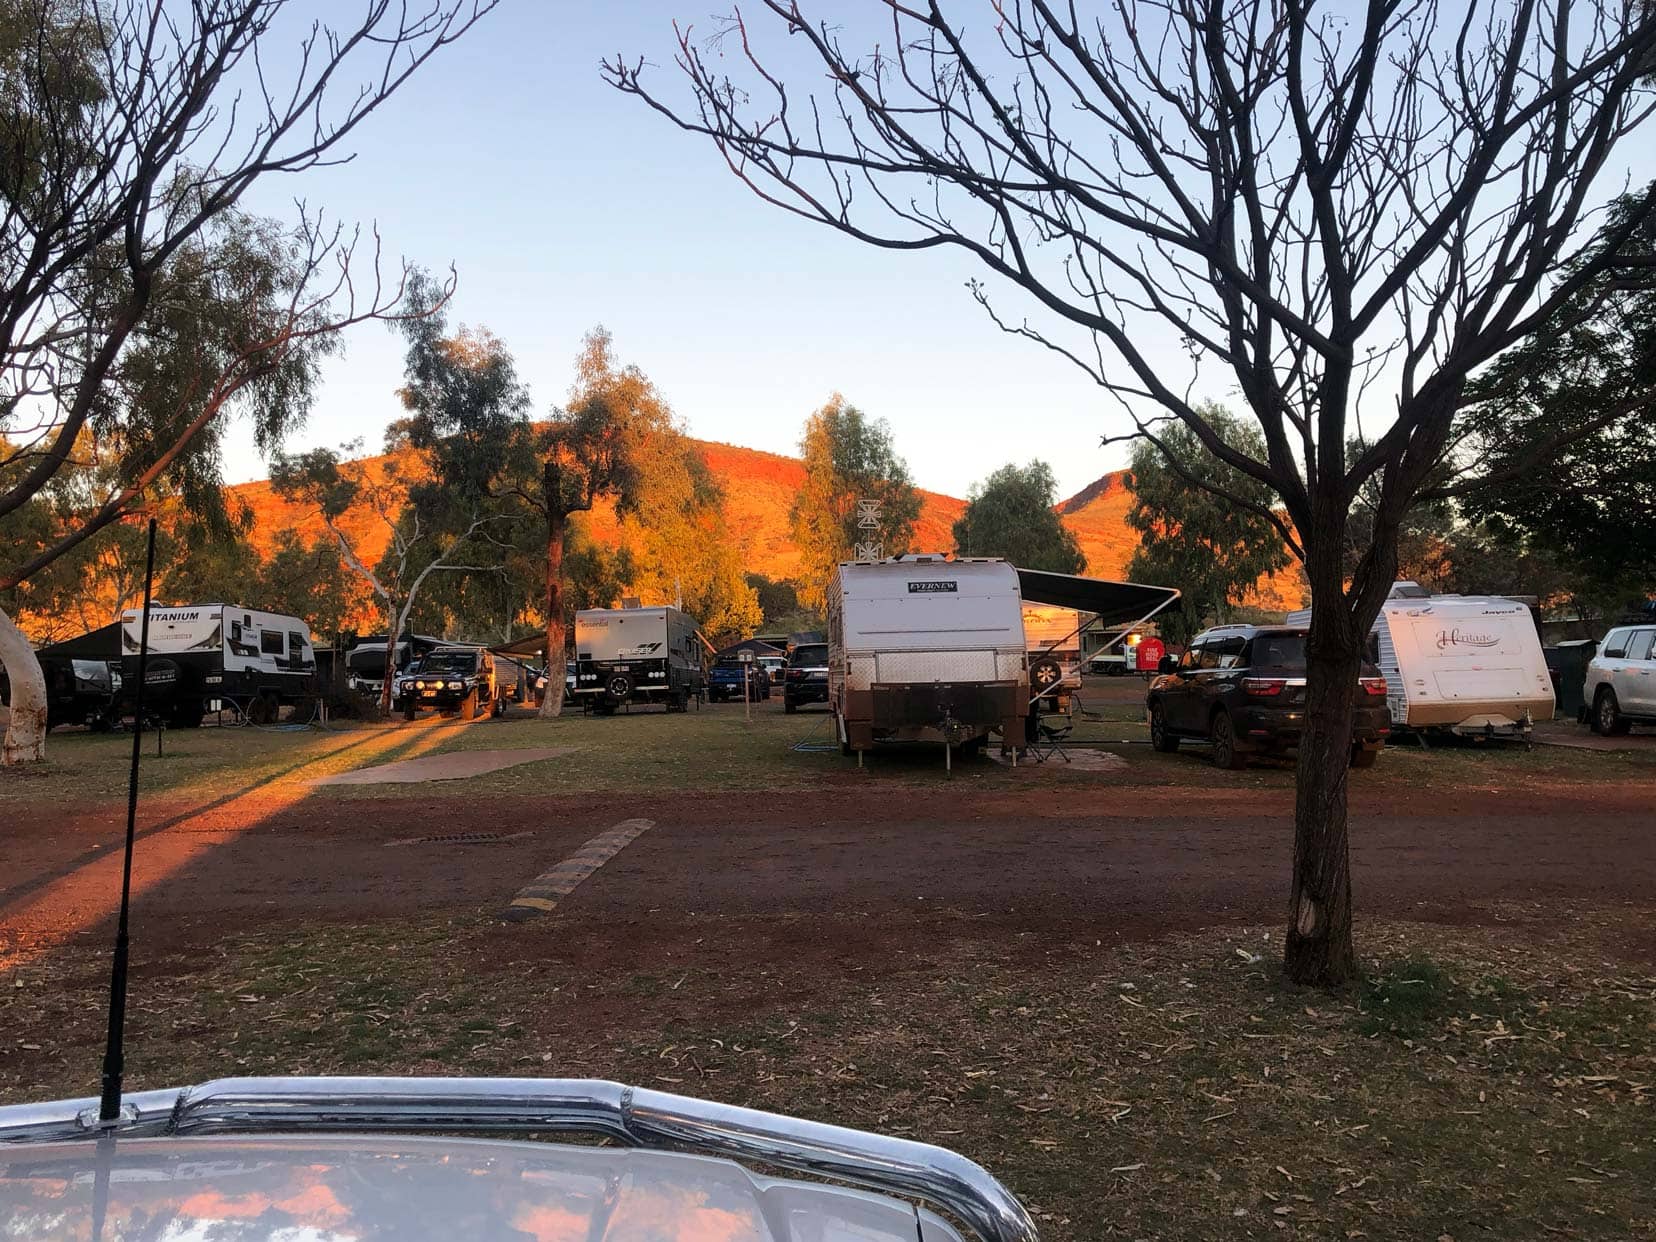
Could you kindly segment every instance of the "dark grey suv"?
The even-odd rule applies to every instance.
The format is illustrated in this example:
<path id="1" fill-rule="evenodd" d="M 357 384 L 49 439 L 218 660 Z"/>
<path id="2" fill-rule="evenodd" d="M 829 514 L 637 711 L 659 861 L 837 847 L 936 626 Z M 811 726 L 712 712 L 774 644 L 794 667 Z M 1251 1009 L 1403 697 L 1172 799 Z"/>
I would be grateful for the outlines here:
<path id="1" fill-rule="evenodd" d="M 1183 739 L 1208 740 L 1215 765 L 1226 768 L 1243 768 L 1250 753 L 1282 752 L 1296 746 L 1304 723 L 1306 684 L 1305 627 L 1233 624 L 1214 627 L 1196 636 L 1176 665 L 1158 674 L 1149 687 L 1147 702 L 1152 744 L 1157 751 L 1175 752 Z M 1372 766 L 1390 730 L 1385 680 L 1374 666 L 1364 662 L 1353 729 L 1351 763 L 1354 768 Z"/>

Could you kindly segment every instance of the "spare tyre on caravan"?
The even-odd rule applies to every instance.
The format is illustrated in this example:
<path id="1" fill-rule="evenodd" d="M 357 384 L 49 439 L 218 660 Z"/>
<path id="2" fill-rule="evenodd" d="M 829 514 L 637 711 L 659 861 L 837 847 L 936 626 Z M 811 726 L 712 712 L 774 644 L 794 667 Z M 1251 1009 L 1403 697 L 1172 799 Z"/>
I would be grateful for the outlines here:
<path id="1" fill-rule="evenodd" d="M 1372 627 L 1370 657 L 1386 677 L 1392 726 L 1417 731 L 1446 731 L 1466 735 L 1527 737 L 1535 719 L 1550 720 L 1554 711 L 1554 691 L 1534 619 L 1528 606 L 1516 600 L 1491 596 L 1433 595 L 1413 581 L 1395 582 Z M 1309 623 L 1309 609 L 1288 614 L 1289 624 Z"/>
<path id="2" fill-rule="evenodd" d="M 943 555 L 906 555 L 877 562 L 841 563 L 828 589 L 829 701 L 843 752 L 868 751 L 879 741 L 936 741 L 978 749 L 998 729 L 1004 747 L 1021 745 L 1030 700 L 1022 603 L 1017 569 L 1005 560 L 985 558 L 946 559 Z"/>

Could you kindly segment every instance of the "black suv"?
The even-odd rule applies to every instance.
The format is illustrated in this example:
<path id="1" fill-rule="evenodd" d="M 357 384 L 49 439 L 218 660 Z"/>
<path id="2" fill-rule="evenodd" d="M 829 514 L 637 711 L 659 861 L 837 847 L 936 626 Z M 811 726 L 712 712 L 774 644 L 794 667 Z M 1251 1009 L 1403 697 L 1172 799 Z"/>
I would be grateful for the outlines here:
<path id="1" fill-rule="evenodd" d="M 1307 629 L 1300 627 L 1232 624 L 1214 627 L 1197 635 L 1174 667 L 1169 660 L 1149 687 L 1147 702 L 1152 744 L 1157 751 L 1173 753 L 1184 738 L 1209 740 L 1214 764 L 1226 768 L 1243 768 L 1250 752 L 1279 752 L 1296 746 L 1305 718 Z M 1351 751 L 1352 767 L 1372 767 L 1390 730 L 1386 682 L 1374 666 L 1363 663 Z"/>
<path id="2" fill-rule="evenodd" d="M 824 644 L 803 644 L 794 648 L 788 659 L 783 686 L 784 711 L 793 714 L 802 704 L 816 702 L 828 703 L 828 646 Z"/>
<path id="3" fill-rule="evenodd" d="M 486 649 L 466 647 L 438 647 L 429 652 L 398 679 L 397 694 L 406 720 L 414 720 L 421 709 L 432 709 L 469 718 L 485 712 L 495 715 L 504 714 L 505 700 L 497 691 L 497 677 L 493 657 Z"/>

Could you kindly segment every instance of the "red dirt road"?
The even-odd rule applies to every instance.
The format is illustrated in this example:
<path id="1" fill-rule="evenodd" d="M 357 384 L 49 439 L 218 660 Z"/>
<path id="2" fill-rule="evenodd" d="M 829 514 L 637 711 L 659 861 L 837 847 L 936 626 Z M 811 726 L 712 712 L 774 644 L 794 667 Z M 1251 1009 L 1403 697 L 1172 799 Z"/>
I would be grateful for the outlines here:
<path id="1" fill-rule="evenodd" d="M 828 790 L 772 804 L 708 794 L 688 797 L 496 799 L 444 795 L 342 801 L 319 796 L 261 807 L 254 794 L 196 813 L 159 803 L 148 809 L 136 870 L 138 923 L 150 940 L 211 938 L 213 929 L 289 922 L 393 920 L 431 913 L 487 914 L 504 907 L 518 888 L 620 818 L 641 816 L 658 823 L 562 902 L 556 920 L 648 932 L 694 919 L 896 920 L 930 914 L 1107 939 L 1230 921 L 1273 922 L 1281 913 L 1290 858 L 1289 794 L 1273 790 L 1119 788 L 1058 801 L 1034 787 L 979 797 L 949 789 L 902 801 L 879 789 Z M 1356 898 L 1362 914 L 1479 922 L 1496 906 L 1517 902 L 1656 902 L 1656 842 L 1647 788 L 1626 788 L 1593 797 L 1503 793 L 1358 795 L 1352 837 Z M 108 807 L 74 816 L 38 816 L 9 830 L 0 906 L 0 947 L 38 945 L 98 924 L 112 909 L 120 813 Z M 465 832 L 527 835 L 485 844 L 387 844 Z"/>

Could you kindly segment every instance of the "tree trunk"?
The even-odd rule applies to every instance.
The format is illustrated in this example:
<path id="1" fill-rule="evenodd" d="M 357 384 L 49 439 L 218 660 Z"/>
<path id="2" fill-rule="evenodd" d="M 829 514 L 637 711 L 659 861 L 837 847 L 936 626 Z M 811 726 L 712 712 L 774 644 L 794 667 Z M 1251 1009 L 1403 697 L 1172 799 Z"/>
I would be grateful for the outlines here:
<path id="1" fill-rule="evenodd" d="M 1296 983 L 1325 987 L 1341 986 L 1355 975 L 1348 837 L 1348 772 L 1363 644 L 1349 613 L 1335 565 L 1331 590 L 1320 594 L 1315 587 L 1328 577 L 1313 578 L 1313 608 L 1307 654 L 1306 718 L 1298 749 L 1292 901 L 1284 955 L 1285 974 Z"/>
<path id="2" fill-rule="evenodd" d="M 387 608 L 387 623 L 388 635 L 384 673 L 380 698 L 380 705 L 382 713 L 389 716 L 392 710 L 393 682 L 397 674 L 395 654 L 399 635 L 400 620 L 396 608 Z"/>
<path id="3" fill-rule="evenodd" d="M 0 752 L 0 767 L 44 761 L 48 713 L 47 689 L 42 668 L 28 640 L 4 611 L 0 609 L 0 664 L 4 665 L 10 685 L 10 720 Z"/>
<path id="4" fill-rule="evenodd" d="M 560 717 L 564 699 L 567 662 L 565 652 L 566 628 L 564 617 L 564 595 L 562 566 L 566 517 L 553 507 L 549 513 L 547 525 L 548 537 L 546 560 L 546 618 L 547 686 L 539 714 L 543 720 Z"/>

